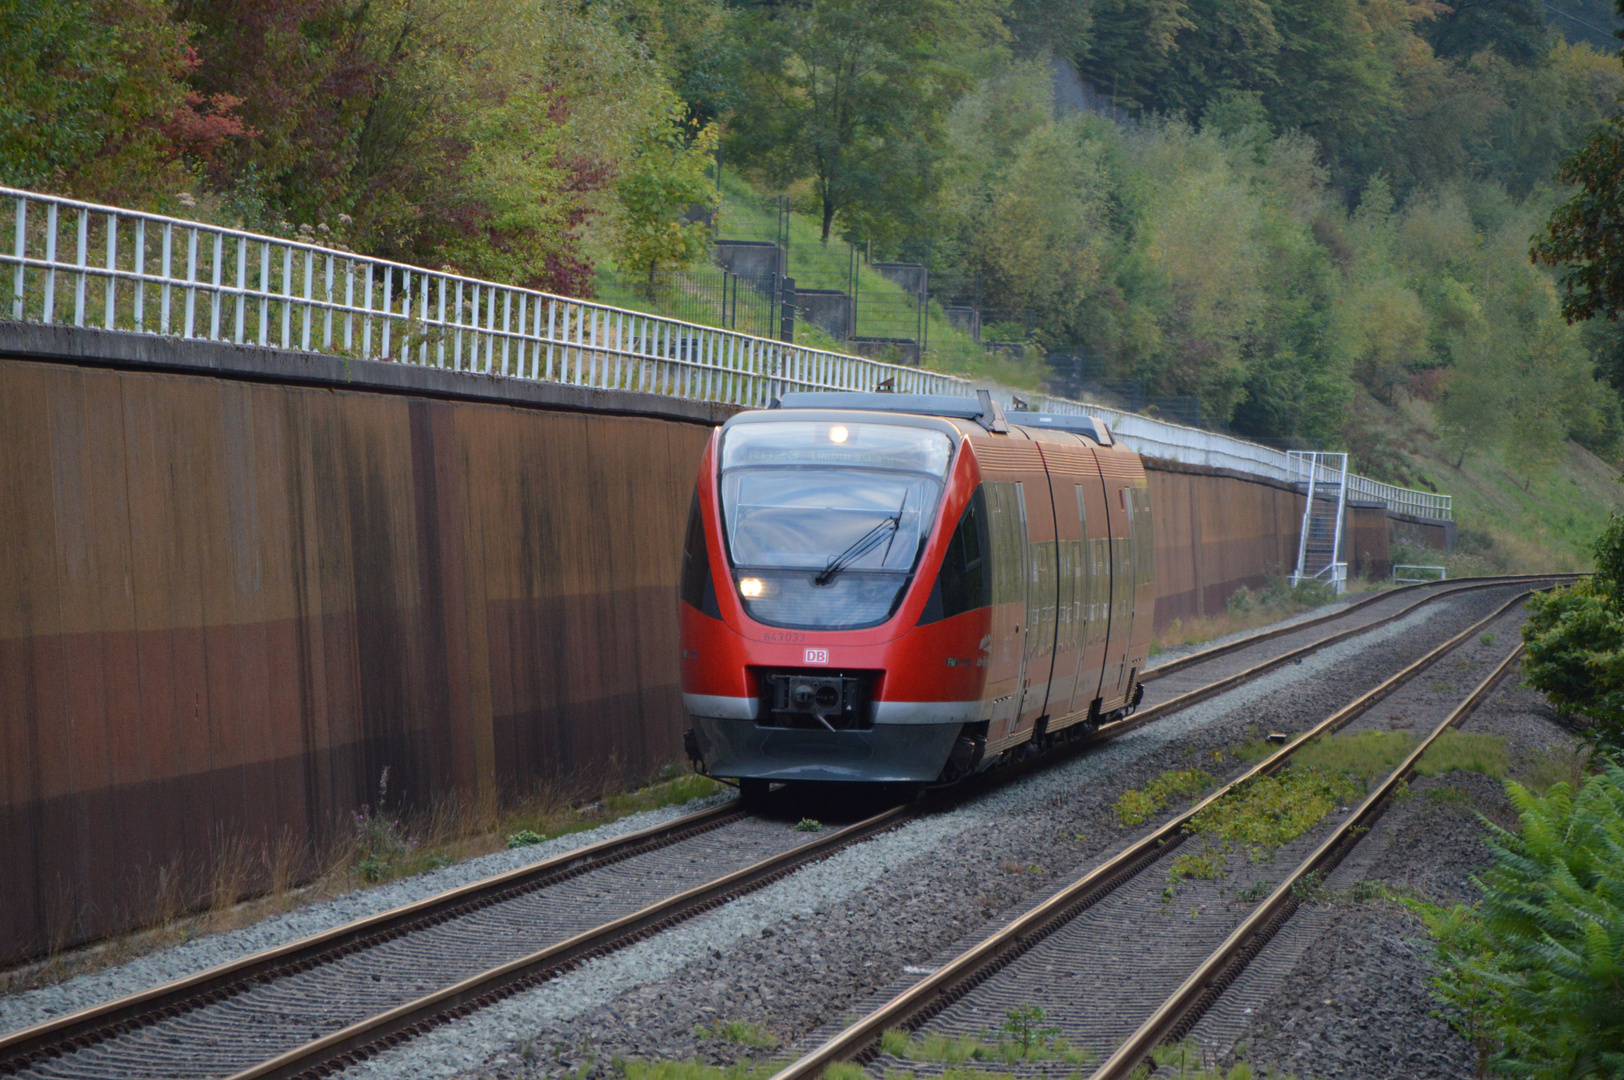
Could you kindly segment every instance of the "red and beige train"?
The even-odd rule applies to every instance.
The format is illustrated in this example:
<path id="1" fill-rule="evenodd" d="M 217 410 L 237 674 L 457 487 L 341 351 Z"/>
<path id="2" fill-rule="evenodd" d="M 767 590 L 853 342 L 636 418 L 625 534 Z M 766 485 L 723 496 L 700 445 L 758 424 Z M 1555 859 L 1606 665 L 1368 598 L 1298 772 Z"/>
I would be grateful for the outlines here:
<path id="1" fill-rule="evenodd" d="M 696 766 L 758 798 L 773 784 L 806 782 L 945 783 L 1088 730 L 1138 704 L 1152 621 L 1154 549 L 1147 481 L 1140 459 L 1089 416 L 1004 412 L 984 390 L 977 398 L 877 393 L 793 393 L 764 410 L 741 413 L 716 430 L 703 454 L 685 538 L 680 603 L 683 699 L 694 726 L 685 741 Z"/>

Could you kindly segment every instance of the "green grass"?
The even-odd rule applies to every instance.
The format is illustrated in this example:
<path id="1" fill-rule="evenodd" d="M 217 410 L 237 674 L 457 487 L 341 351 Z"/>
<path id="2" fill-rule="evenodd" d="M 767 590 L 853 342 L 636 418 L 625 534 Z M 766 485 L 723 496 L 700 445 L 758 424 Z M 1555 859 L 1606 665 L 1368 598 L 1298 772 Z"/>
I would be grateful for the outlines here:
<path id="1" fill-rule="evenodd" d="M 1207 880 L 1217 879 L 1223 874 L 1226 860 L 1221 850 L 1208 848 L 1200 852 L 1181 854 L 1174 859 L 1168 876 L 1170 882 L 1188 878 Z"/>
<path id="2" fill-rule="evenodd" d="M 1364 731 L 1349 735 L 1334 734 L 1314 740 L 1297 752 L 1292 759 L 1296 767 L 1315 768 L 1339 774 L 1357 776 L 1365 779 L 1390 773 L 1414 747 L 1415 739 L 1407 732 Z"/>
<path id="3" fill-rule="evenodd" d="M 1555 783 L 1565 783 L 1576 790 L 1591 770 L 1591 755 L 1589 750 L 1583 747 L 1572 749 L 1554 749 L 1537 750 L 1519 760 L 1514 771 L 1516 780 L 1537 795 L 1544 796 Z"/>
<path id="4" fill-rule="evenodd" d="M 1386 468 L 1367 466 L 1359 471 L 1396 483 L 1450 494 L 1459 531 L 1455 550 L 1446 553 L 1409 544 L 1394 544 L 1392 562 L 1446 566 L 1450 577 L 1511 572 L 1538 572 L 1591 569 L 1589 545 L 1604 525 L 1610 512 L 1624 503 L 1616 466 L 1569 442 L 1559 463 L 1543 475 L 1530 478 L 1517 471 L 1502 448 L 1469 453 L 1460 469 L 1454 468 L 1455 457 L 1438 437 L 1430 408 L 1424 401 L 1408 400 L 1398 407 L 1387 407 L 1361 393 L 1353 414 L 1366 429 L 1384 432 Z"/>
<path id="5" fill-rule="evenodd" d="M 1242 743 L 1232 747 L 1229 751 L 1238 759 L 1253 765 L 1265 760 L 1282 748 L 1279 744 L 1271 743 L 1261 736 L 1252 736 Z"/>
<path id="6" fill-rule="evenodd" d="M 1504 779 L 1510 767 L 1509 751 L 1504 737 L 1451 729 L 1445 732 L 1423 755 L 1417 763 L 1415 771 L 1419 775 L 1428 777 L 1456 771 L 1478 772 L 1495 779 Z"/>
<path id="7" fill-rule="evenodd" d="M 696 1025 L 695 1032 L 700 1038 L 731 1043 L 755 1048 L 768 1049 L 776 1048 L 779 1044 L 779 1040 L 759 1025 L 740 1021 L 727 1021 L 719 1020 L 710 1025 Z"/>
<path id="8" fill-rule="evenodd" d="M 1187 828 L 1226 849 L 1243 847 L 1256 862 L 1271 857 L 1274 851 L 1314 827 L 1334 808 L 1347 803 L 1362 793 L 1362 786 L 1344 775 L 1317 768 L 1295 767 L 1275 776 L 1256 776 L 1196 815 Z"/>
<path id="9" fill-rule="evenodd" d="M 1017 389 L 1040 390 L 1044 370 L 1036 359 L 1017 362 L 989 354 L 969 336 L 949 325 L 939 299 L 933 297 L 928 306 L 927 356 L 923 366 L 937 371 L 993 381 Z M 847 289 L 849 277 L 849 245 L 834 235 L 826 247 L 821 240 L 819 222 L 808 214 L 790 214 L 788 273 L 800 288 Z M 723 168 L 720 239 L 774 241 L 778 240 L 777 211 L 768 198 L 738 175 Z M 879 273 L 864 266 L 859 281 L 859 328 L 865 335 L 911 337 L 915 335 L 915 318 L 906 317 L 906 325 L 872 324 L 863 318 L 862 306 L 866 297 L 889 309 L 903 303 L 905 291 L 882 277 Z M 839 352 L 845 348 L 819 329 L 797 321 L 796 343 Z"/>
<path id="10" fill-rule="evenodd" d="M 1292 760 L 1294 768 L 1318 769 L 1368 780 L 1391 772 L 1415 746 L 1417 741 L 1410 732 L 1364 731 L 1348 735 L 1334 734 L 1316 739 L 1298 751 Z M 1505 737 L 1451 730 L 1443 734 L 1417 763 L 1416 773 L 1424 777 L 1453 771 L 1474 771 L 1498 779 L 1505 776 L 1510 766 Z M 1245 744 L 1235 752 L 1240 756 L 1251 750 L 1253 744 Z"/>
<path id="11" fill-rule="evenodd" d="M 1115 810 L 1122 823 L 1129 826 L 1137 825 L 1147 820 L 1176 797 L 1196 797 L 1213 783 L 1213 777 L 1202 769 L 1185 769 L 1164 772 L 1147 784 L 1143 791 L 1130 789 L 1121 795 L 1115 805 Z"/>

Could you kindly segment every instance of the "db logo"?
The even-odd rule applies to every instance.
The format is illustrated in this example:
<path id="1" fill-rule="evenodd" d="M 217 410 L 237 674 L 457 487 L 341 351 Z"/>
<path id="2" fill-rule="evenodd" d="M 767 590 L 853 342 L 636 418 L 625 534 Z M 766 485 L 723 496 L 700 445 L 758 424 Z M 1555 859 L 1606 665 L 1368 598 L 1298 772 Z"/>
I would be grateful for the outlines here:
<path id="1" fill-rule="evenodd" d="M 804 663 L 809 664 L 826 664 L 829 662 L 827 649 L 815 649 L 809 648 L 804 651 Z"/>

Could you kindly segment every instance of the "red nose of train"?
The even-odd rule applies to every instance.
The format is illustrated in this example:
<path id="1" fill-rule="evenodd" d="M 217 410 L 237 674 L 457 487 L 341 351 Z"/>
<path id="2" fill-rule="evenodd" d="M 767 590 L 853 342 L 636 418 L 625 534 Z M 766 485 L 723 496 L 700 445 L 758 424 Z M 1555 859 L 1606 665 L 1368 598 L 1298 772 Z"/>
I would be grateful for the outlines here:
<path id="1" fill-rule="evenodd" d="M 1100 505 L 1097 550 L 1088 553 L 1083 495 L 1069 530 L 1056 531 L 1055 514 L 1034 512 L 1035 495 L 1046 508 L 1053 499 L 1039 438 L 1092 464 L 1084 439 L 1073 433 L 1012 431 L 989 400 L 890 395 L 787 394 L 783 408 L 738 415 L 717 431 L 704 455 L 690 513 L 683 558 L 681 619 L 683 698 L 694 725 L 687 742 L 696 764 L 713 775 L 744 780 L 926 782 L 957 779 L 1020 744 L 1099 716 L 1099 668 L 1085 659 L 1088 618 L 1100 624 L 1098 658 L 1108 653 L 1110 534 L 1101 472 L 1092 470 L 1090 497 Z"/>

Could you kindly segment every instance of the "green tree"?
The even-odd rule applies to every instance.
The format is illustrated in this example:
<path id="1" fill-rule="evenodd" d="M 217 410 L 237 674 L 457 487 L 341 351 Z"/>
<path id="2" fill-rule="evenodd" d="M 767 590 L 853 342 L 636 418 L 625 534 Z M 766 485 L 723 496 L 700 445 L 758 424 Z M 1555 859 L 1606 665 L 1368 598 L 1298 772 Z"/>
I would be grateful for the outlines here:
<path id="1" fill-rule="evenodd" d="M 1450 370 L 1441 398 L 1434 406 L 1434 413 L 1445 444 L 1455 456 L 1454 468 L 1461 469 L 1469 452 L 1489 452 L 1508 436 L 1507 409 L 1511 395 L 1504 372 L 1490 352 L 1493 343 L 1480 339 Z"/>
<path id="2" fill-rule="evenodd" d="M 1616 320 L 1624 313 L 1624 119 L 1615 118 L 1598 129 L 1585 147 L 1563 164 L 1558 177 L 1578 190 L 1551 215 L 1545 236 L 1535 239 L 1533 259 L 1558 270 L 1564 290 L 1562 312 L 1572 322 L 1601 315 Z"/>
<path id="3" fill-rule="evenodd" d="M 217 187 L 228 189 L 238 182 L 260 189 L 241 193 L 264 199 L 266 220 L 246 221 L 251 228 L 268 228 L 286 214 L 298 221 L 333 220 L 339 211 L 353 209 L 349 191 L 361 131 L 368 110 L 376 101 L 377 84 L 400 63 L 387 44 L 371 37 L 383 24 L 366 0 L 180 0 L 175 14 L 193 29 L 199 60 L 189 82 L 205 94 L 228 93 L 242 101 L 241 112 L 257 136 L 230 148 L 214 178 Z"/>
<path id="4" fill-rule="evenodd" d="M 1529 686 L 1543 692 L 1558 711 L 1583 713 L 1592 723 L 1582 733 L 1591 744 L 1616 757 L 1624 752 L 1624 515 L 1614 514 L 1592 548 L 1598 570 L 1592 580 L 1529 598 L 1530 616 L 1521 633 L 1528 648 L 1523 669 Z"/>
<path id="5" fill-rule="evenodd" d="M 970 86 L 979 55 L 1005 35 L 995 0 L 810 0 L 806 3 L 763 6 L 740 15 L 737 30 L 740 42 L 737 107 L 728 124 L 727 153 L 778 188 L 810 178 L 825 243 L 839 214 L 857 214 L 871 222 L 906 221 L 928 202 L 941 182 L 933 167 L 940 155 L 944 123 L 954 99 Z"/>
<path id="6" fill-rule="evenodd" d="M 1514 63 L 1531 65 L 1543 58 L 1548 50 L 1550 35 L 1543 8 L 1537 0 L 1456 0 L 1423 25 L 1422 35 L 1438 56 L 1454 59 L 1465 59 L 1490 50 Z"/>
<path id="7" fill-rule="evenodd" d="M 1105 89 L 1137 100 L 1143 107 L 1193 118 L 1201 114 L 1217 94 L 1225 90 L 1265 90 L 1276 82 L 1275 60 L 1282 42 L 1269 4 L 1261 0 L 1102 0 L 1094 5 L 1094 34 L 1086 67 Z"/>
<path id="8" fill-rule="evenodd" d="M 133 206 L 174 205 L 173 195 L 194 185 L 195 171 L 226 143 L 249 134 L 234 111 L 241 101 L 227 94 L 205 97 L 189 89 L 185 80 L 195 65 L 187 28 L 170 20 L 167 5 L 157 0 L 18 0 L 0 6 L 0 182 Z"/>
<path id="9" fill-rule="evenodd" d="M 1558 177 L 1579 190 L 1552 214 L 1544 236 L 1536 240 L 1531 254 L 1536 261 L 1560 270 L 1564 289 L 1563 314 L 1572 322 L 1603 315 L 1616 321 L 1624 311 L 1624 117 L 1614 117 L 1594 131 L 1587 144 L 1563 163 Z M 1624 0 L 1615 0 L 1619 15 L 1624 18 Z"/>
<path id="10" fill-rule="evenodd" d="M 1263 87 L 1265 103 L 1273 122 L 1281 129 L 1300 129 L 1317 140 L 1332 162 L 1384 140 L 1403 106 L 1394 58 L 1382 50 L 1362 4 L 1355 0 L 1270 0 L 1273 20 L 1280 33 L 1280 46 L 1272 64 L 1277 77 Z"/>
<path id="11" fill-rule="evenodd" d="M 699 207 L 713 214 L 719 210 L 720 195 L 710 174 L 719 133 L 714 123 L 693 130 L 686 106 L 672 95 L 665 113 L 652 119 L 639 134 L 635 156 L 617 179 L 616 252 L 621 267 L 630 272 L 647 272 L 651 300 L 655 273 L 660 269 L 682 269 L 705 255 L 709 245 L 709 227 L 703 218 L 688 219 L 689 211 Z"/>
<path id="12" fill-rule="evenodd" d="M 585 249 L 587 227 L 614 207 L 613 181 L 634 153 L 637 135 L 666 108 L 662 76 L 608 12 L 583 11 L 566 0 L 404 0 L 371 8 L 364 31 L 370 56 L 378 57 L 383 70 L 357 136 L 353 167 L 345 180 L 360 245 L 375 253 L 575 295 L 591 295 L 592 268 Z"/>

